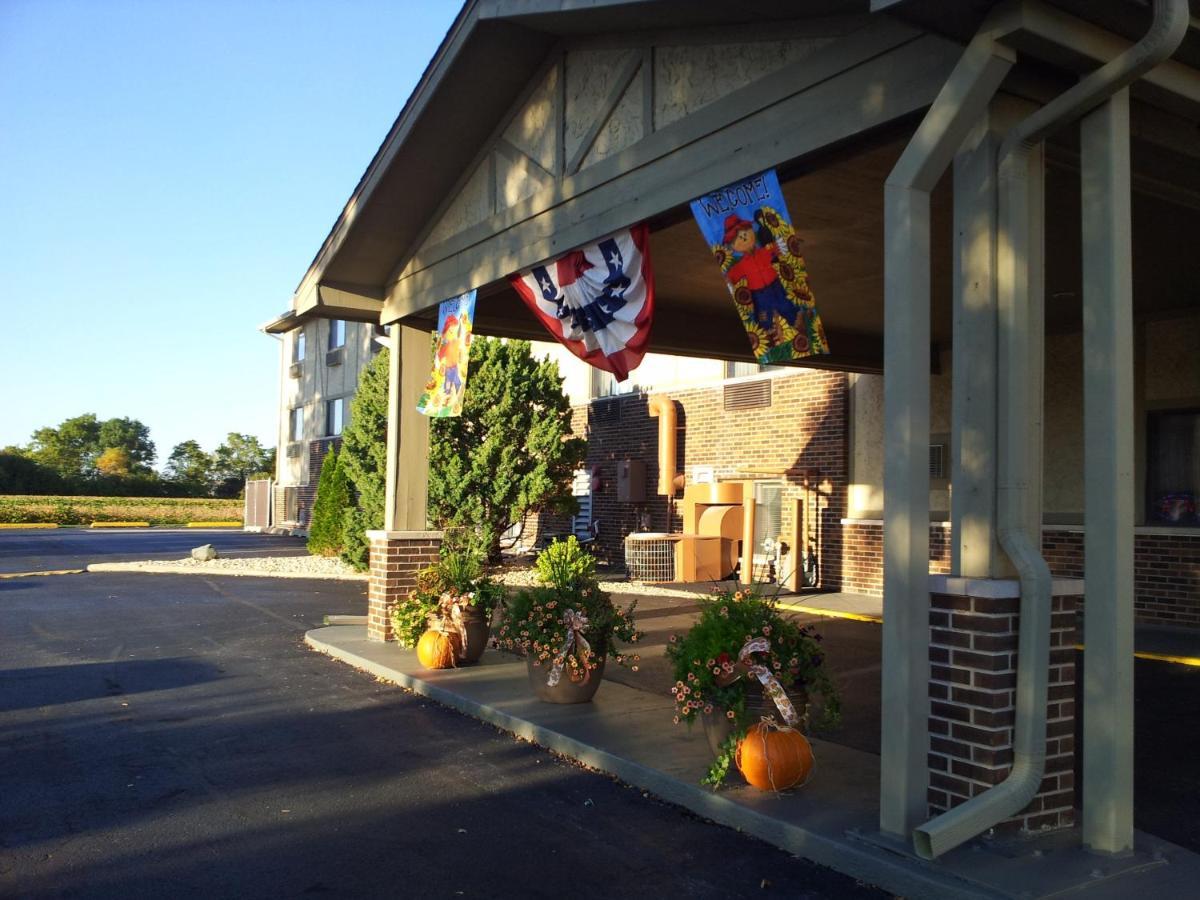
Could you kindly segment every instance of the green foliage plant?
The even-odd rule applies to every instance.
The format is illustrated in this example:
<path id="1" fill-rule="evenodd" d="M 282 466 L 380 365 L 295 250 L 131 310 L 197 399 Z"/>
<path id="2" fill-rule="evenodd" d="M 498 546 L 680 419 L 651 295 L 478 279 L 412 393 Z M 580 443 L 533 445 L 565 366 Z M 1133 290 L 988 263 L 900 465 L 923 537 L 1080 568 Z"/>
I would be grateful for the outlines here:
<path id="1" fill-rule="evenodd" d="M 317 492 L 312 511 L 307 546 L 310 554 L 335 557 L 342 549 L 344 515 L 350 504 L 350 491 L 337 449 L 330 448 L 322 463 Z"/>
<path id="2" fill-rule="evenodd" d="M 724 714 L 731 722 L 733 732 L 702 782 L 716 788 L 725 780 L 737 742 L 754 723 L 755 715 L 747 711 L 747 694 L 758 681 L 739 661 L 740 650 L 753 638 L 766 638 L 770 645 L 767 653 L 754 653 L 750 661 L 768 667 L 803 716 L 805 701 L 820 697 L 820 714 L 811 725 L 819 730 L 835 727 L 840 720 L 840 696 L 824 664 L 821 637 L 812 625 L 800 625 L 779 610 L 777 597 L 762 596 L 756 586 L 714 589 L 714 594 L 700 600 L 700 615 L 688 633 L 671 636 L 665 653 L 673 666 L 674 684 L 671 690 L 676 706 L 674 722 L 691 725 L 703 714 Z"/>
<path id="3" fill-rule="evenodd" d="M 434 419 L 430 428 L 429 514 L 437 529 L 463 529 L 468 545 L 481 551 L 490 564 L 500 563 L 503 533 L 534 511 L 572 512 L 577 508 L 570 490 L 571 475 L 584 459 L 587 444 L 571 434 L 571 404 L 564 392 L 556 363 L 534 357 L 529 342 L 476 338 L 471 343 L 469 371 L 462 416 Z"/>
<path id="4" fill-rule="evenodd" d="M 385 349 L 378 353 L 362 372 L 356 392 L 350 406 L 350 417 L 342 436 L 341 462 L 356 497 L 356 502 L 343 513 L 341 558 L 360 571 L 366 570 L 369 562 L 369 546 L 365 531 L 383 529 L 386 488 L 389 352 Z"/>
<path id="5" fill-rule="evenodd" d="M 418 572 L 416 587 L 405 599 L 391 607 L 389 611 L 394 636 L 401 647 L 414 648 L 421 635 L 429 626 L 430 620 L 446 613 L 449 606 L 454 603 L 473 609 L 486 620 L 490 619 L 493 610 L 504 594 L 504 587 L 486 575 L 481 561 L 477 554 L 456 550 L 443 551 L 439 562 Z"/>
<path id="6" fill-rule="evenodd" d="M 549 667 L 562 664 L 565 674 L 573 681 L 581 681 L 608 656 L 621 664 L 628 664 L 637 672 L 640 656 L 618 650 L 616 642 L 636 643 L 644 637 L 636 628 L 634 618 L 636 602 L 624 609 L 617 607 L 608 594 L 600 590 L 595 574 L 595 561 L 581 559 L 590 556 L 573 537 L 553 544 L 539 556 L 536 567 L 543 584 L 516 592 L 504 607 L 498 632 L 498 645 L 505 649 L 523 654 L 532 659 L 533 665 Z M 568 609 L 583 615 L 588 622 L 582 633 L 591 649 L 582 650 L 577 643 L 567 652 L 569 634 L 565 619 Z"/>

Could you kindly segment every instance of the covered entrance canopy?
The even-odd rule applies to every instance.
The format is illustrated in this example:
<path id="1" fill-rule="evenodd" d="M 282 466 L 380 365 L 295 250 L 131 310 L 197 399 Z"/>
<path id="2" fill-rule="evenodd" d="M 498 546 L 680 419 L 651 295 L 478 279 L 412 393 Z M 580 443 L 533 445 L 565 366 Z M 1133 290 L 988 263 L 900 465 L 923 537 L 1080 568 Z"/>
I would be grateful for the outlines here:
<path id="1" fill-rule="evenodd" d="M 880 823 L 883 833 L 908 839 L 926 818 L 929 683 L 928 493 L 929 371 L 952 357 L 955 382 L 954 574 L 992 582 L 1019 576 L 1023 616 L 1040 568 L 1005 544 L 1005 504 L 1020 493 L 1020 515 L 1040 526 L 1042 364 L 1045 332 L 1076 332 L 1117 310 L 1088 368 L 1089 435 L 1118 432 L 1120 409 L 1132 415 L 1132 331 L 1135 323 L 1196 313 L 1200 258 L 1193 246 L 1200 222 L 1199 43 L 1182 0 L 1154 4 L 1169 21 L 1153 30 L 1162 54 L 1097 87 L 1095 75 L 1081 81 L 1086 96 L 1049 123 L 1027 119 L 1036 109 L 1056 110 L 1082 76 L 1123 55 L 1151 24 L 1143 4 L 1040 3 L 932 2 L 757 2 L 747 11 L 724 2 L 468 2 L 295 293 L 294 312 L 345 309 L 401 324 L 393 333 L 388 531 L 424 529 L 425 422 L 410 411 L 428 371 L 428 339 L 438 301 L 478 288 L 477 331 L 489 335 L 546 338 L 505 277 L 636 222 L 649 221 L 657 294 L 651 351 L 749 360 L 749 346 L 708 250 L 686 210 L 693 197 L 770 167 L 780 173 L 833 353 L 805 364 L 884 372 L 888 390 L 885 555 L 884 757 Z M 1113 853 L 1131 845 L 1128 730 L 1131 700 L 1121 682 L 1123 643 L 1131 629 L 1118 588 L 1129 572 L 1117 550 L 1087 556 L 1119 561 L 1089 592 L 1089 609 L 1104 626 L 1114 682 L 1089 686 L 1089 696 L 1110 701 L 1107 734 L 1087 746 L 1095 775 L 1085 779 L 1085 841 Z M 1119 548 L 1132 500 L 1132 444 L 1107 445 L 1089 464 L 1089 478 L 1116 501 L 1088 501 L 1088 529 Z M 1045 706 L 1046 661 L 1025 651 L 1018 690 L 1023 708 Z M 1018 753 L 1016 772 L 1037 790 L 1040 771 Z M 1020 170 L 1002 169 L 1018 132 Z M 1088 800 L 1089 783 L 1117 786 Z M 1004 172 L 1022 183 L 1004 194 Z"/>

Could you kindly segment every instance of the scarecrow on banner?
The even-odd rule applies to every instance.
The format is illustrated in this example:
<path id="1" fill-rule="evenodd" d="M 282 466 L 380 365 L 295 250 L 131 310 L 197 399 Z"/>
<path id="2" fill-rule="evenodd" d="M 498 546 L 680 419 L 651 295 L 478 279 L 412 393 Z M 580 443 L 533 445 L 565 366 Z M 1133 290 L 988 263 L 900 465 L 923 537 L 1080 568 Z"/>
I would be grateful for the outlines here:
<path id="1" fill-rule="evenodd" d="M 707 194 L 691 203 L 693 213 L 723 273 L 759 364 L 770 364 L 830 352 L 808 283 L 804 259 L 800 253 L 801 242 L 792 226 L 774 170 Z"/>
<path id="2" fill-rule="evenodd" d="M 417 411 L 433 417 L 461 416 L 466 381 L 475 304 L 475 290 L 457 297 L 443 302 L 439 305 L 438 338 L 431 376 L 418 403 Z"/>
<path id="3" fill-rule="evenodd" d="M 648 344 L 653 307 L 653 279 L 648 250 L 648 227 L 641 223 L 510 278 L 510 283 L 552 336 L 576 356 L 594 367 L 613 373 L 618 381 L 626 380 L 629 372 L 640 364 Z"/>

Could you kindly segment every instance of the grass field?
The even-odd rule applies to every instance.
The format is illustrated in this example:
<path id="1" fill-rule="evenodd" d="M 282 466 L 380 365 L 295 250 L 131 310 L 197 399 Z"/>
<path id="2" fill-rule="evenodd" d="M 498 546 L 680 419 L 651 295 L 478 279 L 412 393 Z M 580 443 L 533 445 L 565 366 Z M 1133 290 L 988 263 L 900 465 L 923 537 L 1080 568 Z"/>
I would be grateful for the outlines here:
<path id="1" fill-rule="evenodd" d="M 61 525 L 88 525 L 96 521 L 121 522 L 148 522 L 152 525 L 181 525 L 193 522 L 242 521 L 243 503 L 240 499 L 222 500 L 190 498 L 148 498 L 0 495 L 0 523 L 55 523 Z"/>

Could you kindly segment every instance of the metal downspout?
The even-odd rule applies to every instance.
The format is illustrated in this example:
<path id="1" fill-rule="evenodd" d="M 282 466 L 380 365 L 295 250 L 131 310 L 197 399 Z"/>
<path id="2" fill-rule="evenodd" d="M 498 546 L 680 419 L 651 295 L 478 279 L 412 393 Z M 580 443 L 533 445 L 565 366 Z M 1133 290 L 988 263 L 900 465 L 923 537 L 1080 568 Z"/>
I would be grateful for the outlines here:
<path id="1" fill-rule="evenodd" d="M 981 116 L 1016 58 L 1013 52 L 997 43 L 986 25 L 969 45 L 885 182 L 885 432 L 890 446 L 885 458 L 883 670 L 881 724 L 886 739 L 881 744 L 880 831 L 904 839 L 927 815 L 928 758 L 929 604 L 928 577 L 929 531 L 928 455 L 930 392 L 930 193 Z"/>
<path id="2" fill-rule="evenodd" d="M 1028 266 L 1031 213 L 1041 217 L 1040 199 L 1030 193 L 1029 164 L 1034 149 L 1052 129 L 1083 116 L 1172 54 L 1184 38 L 1190 21 L 1187 0 L 1154 0 L 1154 23 L 1144 38 L 1023 121 L 1006 137 L 999 151 L 999 194 L 998 303 L 1001 320 L 1000 357 L 1001 372 L 998 521 L 997 538 L 1019 573 L 1022 600 L 1019 640 L 1013 768 L 1005 781 L 914 830 L 914 844 L 918 855 L 931 860 L 1024 809 L 1036 794 L 1044 774 L 1051 595 L 1051 575 L 1040 553 L 1041 483 L 1040 463 L 1041 359 L 1031 360 L 1027 351 L 1032 335 L 1040 336 L 1044 326 L 1041 305 L 1032 303 Z"/>

